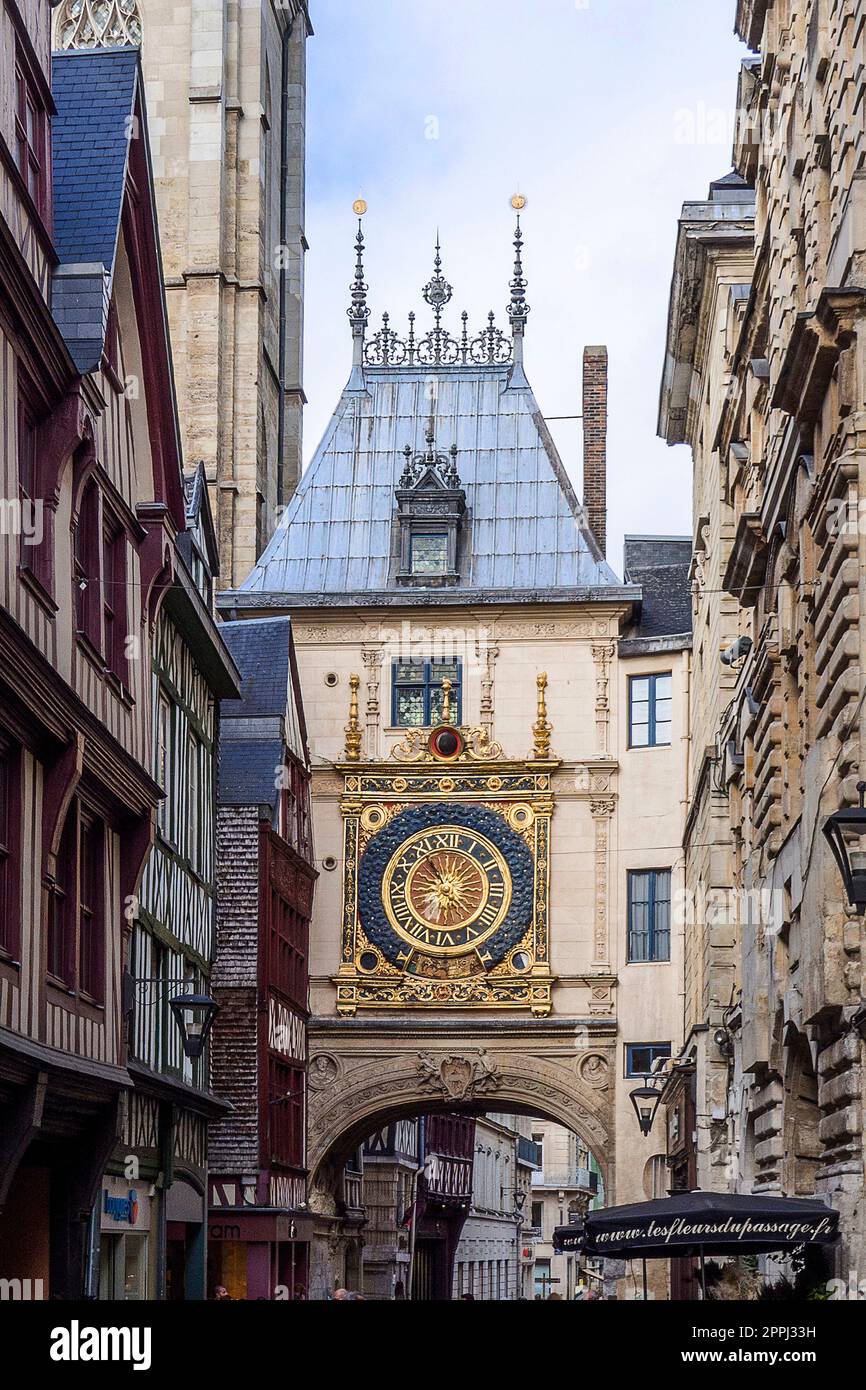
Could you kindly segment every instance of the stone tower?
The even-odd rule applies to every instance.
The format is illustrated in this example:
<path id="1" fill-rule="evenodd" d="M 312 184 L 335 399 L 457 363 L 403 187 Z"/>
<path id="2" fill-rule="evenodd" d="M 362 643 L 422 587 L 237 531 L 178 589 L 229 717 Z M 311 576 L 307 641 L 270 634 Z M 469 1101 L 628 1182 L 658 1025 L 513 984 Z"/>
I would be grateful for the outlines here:
<path id="1" fill-rule="evenodd" d="M 204 463 L 219 535 L 220 584 L 231 587 L 245 578 L 270 536 L 300 474 L 303 395 L 301 376 L 304 236 L 305 48 L 311 29 L 305 0 L 265 0 L 239 8 L 218 0 L 62 0 L 55 21 L 55 48 L 141 45 L 165 285 L 186 468 Z"/>

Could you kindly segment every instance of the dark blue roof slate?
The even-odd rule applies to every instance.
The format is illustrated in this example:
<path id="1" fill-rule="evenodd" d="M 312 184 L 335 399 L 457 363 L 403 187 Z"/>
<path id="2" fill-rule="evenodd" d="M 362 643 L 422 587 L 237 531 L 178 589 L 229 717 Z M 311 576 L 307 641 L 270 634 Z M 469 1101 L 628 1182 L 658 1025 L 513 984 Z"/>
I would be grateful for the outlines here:
<path id="1" fill-rule="evenodd" d="M 52 122 L 52 153 L 54 204 L 54 242 L 61 264 L 92 264 L 99 261 L 110 275 L 113 267 L 124 189 L 129 142 L 134 130 L 134 106 L 139 60 L 137 48 L 74 50 L 52 55 L 52 91 L 58 112 Z"/>
<path id="2" fill-rule="evenodd" d="M 630 639 L 648 639 L 686 635 L 692 632 L 692 601 L 690 579 L 692 547 L 691 537 L 658 537 L 626 536 L 624 548 L 624 573 L 626 581 L 641 585 L 642 601 L 638 619 L 626 636 Z"/>
<path id="3" fill-rule="evenodd" d="M 135 109 L 139 61 L 137 48 L 70 50 L 52 56 L 52 91 L 57 109 L 52 124 L 52 170 L 54 241 L 59 260 L 52 281 L 52 312 L 78 369 L 84 373 L 98 365 L 102 354 L 123 202 L 130 140 L 135 134 Z"/>
<path id="4" fill-rule="evenodd" d="M 240 700 L 222 702 L 222 718 L 241 717 L 245 718 L 285 714 L 290 679 L 289 660 L 291 623 L 288 617 L 255 621 L 228 622 L 221 625 L 220 631 L 242 676 L 242 696 Z"/>
<path id="5" fill-rule="evenodd" d="M 218 782 L 218 802 L 223 805 L 268 806 L 275 812 L 277 801 L 277 770 L 283 763 L 285 745 L 302 761 L 306 760 L 300 713 L 296 703 L 291 658 L 291 620 L 283 618 L 228 622 L 220 625 L 220 631 L 242 678 L 240 699 L 221 701 Z"/>

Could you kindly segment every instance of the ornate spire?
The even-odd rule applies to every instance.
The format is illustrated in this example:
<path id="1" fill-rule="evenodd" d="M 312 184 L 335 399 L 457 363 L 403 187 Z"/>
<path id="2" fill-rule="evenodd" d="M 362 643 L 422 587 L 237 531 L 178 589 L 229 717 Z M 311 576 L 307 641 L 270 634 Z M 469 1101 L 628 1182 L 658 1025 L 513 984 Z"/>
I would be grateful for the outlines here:
<path id="1" fill-rule="evenodd" d="M 359 715 L 359 701 L 360 675 L 352 674 L 349 679 L 350 697 L 349 719 L 345 731 L 345 757 L 348 762 L 360 762 L 362 739 Z"/>
<path id="2" fill-rule="evenodd" d="M 526 302 L 527 283 L 523 273 L 522 257 L 523 237 L 518 213 L 514 242 L 515 253 L 514 274 L 510 283 L 511 299 L 508 309 L 509 320 L 515 336 L 523 334 L 530 307 Z"/>
<path id="3" fill-rule="evenodd" d="M 367 205 L 358 199 L 353 208 L 358 214 L 358 229 L 355 241 L 356 247 L 356 263 L 353 281 L 350 287 L 351 303 L 347 312 L 352 329 L 354 344 L 354 357 L 356 364 L 360 365 L 363 357 L 363 346 L 370 309 L 367 303 L 368 286 L 365 281 L 363 257 L 365 243 L 362 228 L 362 217 Z"/>
<path id="4" fill-rule="evenodd" d="M 534 744 L 532 757 L 536 760 L 549 760 L 551 756 L 550 745 L 552 726 L 547 718 L 546 691 L 548 683 L 548 677 L 546 673 L 540 673 L 537 677 L 537 717 L 533 727 L 533 738 Z"/>
<path id="5" fill-rule="evenodd" d="M 440 721 L 443 725 L 450 725 L 452 721 L 452 695 L 453 685 L 451 679 L 445 678 L 442 683 L 442 703 Z"/>
<path id="6" fill-rule="evenodd" d="M 511 297 L 507 310 L 514 340 L 514 355 L 515 363 L 522 362 L 523 336 L 530 307 L 526 301 L 527 282 L 524 276 L 522 259 L 523 239 L 520 221 L 520 213 L 526 205 L 526 197 L 517 193 L 511 200 L 511 206 L 517 213 L 514 241 L 515 258 L 513 276 L 510 283 Z"/>
<path id="7" fill-rule="evenodd" d="M 435 441 L 435 420 L 431 414 L 425 434 L 426 450 L 413 454 L 411 446 L 407 444 L 403 450 L 405 465 L 398 485 L 400 489 L 409 489 L 416 484 L 427 469 L 433 469 L 438 475 L 444 488 L 460 489 L 461 484 L 457 468 L 458 449 L 456 444 L 452 444 L 447 454 L 437 451 Z"/>

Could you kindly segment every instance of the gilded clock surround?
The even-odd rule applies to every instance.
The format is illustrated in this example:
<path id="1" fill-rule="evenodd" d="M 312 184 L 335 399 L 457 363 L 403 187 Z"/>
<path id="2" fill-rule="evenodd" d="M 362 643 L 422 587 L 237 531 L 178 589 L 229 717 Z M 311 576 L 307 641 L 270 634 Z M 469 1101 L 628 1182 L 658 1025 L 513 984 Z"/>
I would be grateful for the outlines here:
<path id="1" fill-rule="evenodd" d="M 553 760 L 504 761 L 499 750 L 482 762 L 471 730 L 461 730 L 467 749 L 459 760 L 443 763 L 419 746 L 416 763 L 395 768 L 393 763 L 343 764 L 339 769 L 343 777 L 344 879 L 341 965 L 335 979 L 338 1013 L 350 1017 L 360 1010 L 419 1009 L 524 1009 L 542 1017 L 550 1013 L 553 978 L 550 971 L 548 933 L 550 825 L 555 806 L 550 777 L 558 764 Z"/>

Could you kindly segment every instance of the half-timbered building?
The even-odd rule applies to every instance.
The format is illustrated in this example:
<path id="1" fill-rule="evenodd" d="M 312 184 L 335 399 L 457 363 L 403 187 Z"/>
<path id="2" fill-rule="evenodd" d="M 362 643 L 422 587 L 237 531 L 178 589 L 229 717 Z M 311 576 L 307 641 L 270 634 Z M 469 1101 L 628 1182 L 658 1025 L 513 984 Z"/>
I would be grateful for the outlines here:
<path id="1" fill-rule="evenodd" d="M 220 1008 L 213 1032 L 212 1085 L 232 1106 L 231 1112 L 212 1127 L 210 1149 L 209 1273 L 211 1286 L 223 1284 L 234 1298 L 293 1298 L 306 1295 L 312 1222 L 307 1211 L 306 1118 L 309 927 L 316 874 L 313 864 L 307 739 L 289 619 L 226 623 L 220 629 L 242 676 L 242 698 L 224 701 L 221 708 L 217 826 L 217 946 L 212 989 Z"/>
<path id="2" fill-rule="evenodd" d="M 157 812 L 156 842 L 148 859 L 135 912 L 126 982 L 129 1017 L 129 1072 L 134 1082 L 126 1132 L 108 1167 L 105 1191 L 133 1180 L 154 1191 L 149 1232 L 120 1227 L 103 1200 L 99 1290 L 102 1297 L 129 1296 L 128 1277 L 133 1269 L 141 1298 L 204 1298 L 205 1288 L 207 1123 L 225 1110 L 209 1090 L 208 1053 L 189 1057 L 172 1014 L 172 1001 L 182 997 L 208 998 L 214 943 L 215 779 L 219 700 L 239 693 L 238 675 L 219 634 L 212 610 L 217 547 L 203 466 L 185 475 L 186 530 L 177 537 L 174 576 L 155 624 L 152 654 L 152 774 L 165 793 Z"/>
<path id="3" fill-rule="evenodd" d="M 152 773 L 150 638 L 162 597 L 174 571 L 174 536 L 184 528 L 184 498 L 138 58 L 134 52 L 68 54 L 50 68 L 48 0 L 3 0 L 0 9 L 0 402 L 4 435 L 0 475 L 0 1005 L 0 1277 L 40 1280 L 44 1296 L 74 1296 L 94 1287 L 97 1198 L 107 1159 L 124 1133 L 129 1089 L 122 986 L 129 927 L 162 791 Z M 113 1212 L 148 1223 L 147 1193 L 129 1187 L 107 1195 Z"/>

